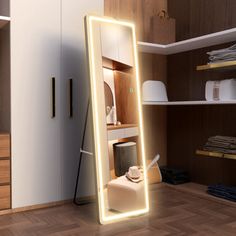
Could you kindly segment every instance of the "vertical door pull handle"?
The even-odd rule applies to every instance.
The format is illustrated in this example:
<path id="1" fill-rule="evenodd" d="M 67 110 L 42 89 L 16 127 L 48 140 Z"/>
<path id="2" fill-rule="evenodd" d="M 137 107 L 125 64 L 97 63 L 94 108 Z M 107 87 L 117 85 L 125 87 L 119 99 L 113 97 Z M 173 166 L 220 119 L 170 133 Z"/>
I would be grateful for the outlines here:
<path id="1" fill-rule="evenodd" d="M 71 77 L 69 80 L 69 116 L 70 118 L 73 117 L 73 80 Z"/>
<path id="2" fill-rule="evenodd" d="M 55 77 L 52 77 L 51 80 L 51 90 L 52 94 L 51 101 L 52 108 L 51 113 L 51 118 L 54 118 L 56 115 L 56 106 L 55 101 L 56 103 L 55 99 L 56 101 L 55 95 L 56 97 L 55 86 Z"/>

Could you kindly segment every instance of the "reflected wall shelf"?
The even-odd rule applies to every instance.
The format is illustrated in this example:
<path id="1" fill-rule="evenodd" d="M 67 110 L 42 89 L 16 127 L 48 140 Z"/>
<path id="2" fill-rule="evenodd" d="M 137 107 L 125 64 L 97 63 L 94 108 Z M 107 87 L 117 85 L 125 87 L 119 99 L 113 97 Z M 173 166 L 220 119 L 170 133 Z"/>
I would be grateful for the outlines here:
<path id="1" fill-rule="evenodd" d="M 197 66 L 197 70 L 199 71 L 206 70 L 225 70 L 236 69 L 236 61 L 226 61 L 228 62 L 214 63 L 203 65 Z"/>
<path id="2" fill-rule="evenodd" d="M 234 154 L 229 154 L 217 152 L 213 152 L 202 150 L 197 150 L 196 153 L 198 155 L 206 156 L 210 157 L 219 158 L 231 159 L 236 160 L 236 155 Z"/>
<path id="3" fill-rule="evenodd" d="M 173 105 L 171 106 L 182 105 L 223 105 L 232 104 L 236 104 L 236 100 L 232 100 L 230 101 L 178 101 L 162 102 L 154 102 L 156 101 L 150 102 L 144 102 L 141 104 L 146 105 L 153 105 L 164 106 L 168 106 Z"/>
<path id="4" fill-rule="evenodd" d="M 236 28 L 226 30 L 214 33 L 205 35 L 198 37 L 169 44 L 165 45 L 151 43 L 145 42 L 138 42 L 138 48 L 140 52 L 155 54 L 169 55 L 184 52 L 215 45 L 231 42 L 236 40 Z"/>
<path id="5" fill-rule="evenodd" d="M 133 126 L 132 124 L 132 126 L 120 128 L 118 129 L 108 129 L 108 141 L 117 140 L 127 138 L 134 137 L 139 135 L 139 130 L 137 126 Z M 124 126 L 126 126 L 125 124 Z"/>
<path id="6" fill-rule="evenodd" d="M 10 22 L 10 17 L 2 16 L 0 16 L 0 29 L 4 27 L 6 24 Z"/>
<path id="7" fill-rule="evenodd" d="M 111 130 L 122 129 L 126 128 L 137 127 L 137 124 L 123 124 L 119 125 L 107 125 L 107 130 Z"/>

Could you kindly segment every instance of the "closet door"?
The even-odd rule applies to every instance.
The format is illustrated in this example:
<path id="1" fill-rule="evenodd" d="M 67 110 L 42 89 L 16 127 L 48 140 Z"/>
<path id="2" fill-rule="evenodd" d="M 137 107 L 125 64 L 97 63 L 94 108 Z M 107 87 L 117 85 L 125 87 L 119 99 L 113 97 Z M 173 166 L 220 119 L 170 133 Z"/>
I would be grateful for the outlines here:
<path id="1" fill-rule="evenodd" d="M 61 112 L 60 103 L 60 93 L 61 83 L 60 79 L 61 31 L 61 0 L 11 0 L 11 110 L 12 118 L 11 122 L 12 142 L 12 207 L 14 208 L 57 201 L 61 199 L 61 178 L 60 141 L 60 116 Z M 55 117 L 52 116 L 53 103 L 52 78 L 55 77 Z"/>
<path id="2" fill-rule="evenodd" d="M 68 199 L 73 197 L 79 160 L 84 125 L 89 95 L 88 92 L 88 86 L 89 80 L 87 72 L 86 55 L 86 48 L 84 26 L 84 16 L 90 13 L 94 13 L 99 15 L 103 15 L 103 0 L 95 0 L 91 1 L 81 0 L 62 0 L 62 56 L 61 73 L 63 86 L 62 87 L 62 99 L 61 103 L 63 108 L 63 126 L 61 140 L 63 150 L 62 153 L 62 191 L 63 199 Z M 93 168 L 94 164 L 94 159 L 90 156 L 84 156 L 82 164 L 81 173 L 78 192 L 78 196 L 90 196 L 95 194 L 94 179 L 94 172 Z M 71 118 L 69 112 L 70 102 L 69 95 L 69 79 L 72 79 L 73 83 L 73 112 Z M 88 121 L 85 146 L 84 149 L 92 152 L 90 125 Z"/>

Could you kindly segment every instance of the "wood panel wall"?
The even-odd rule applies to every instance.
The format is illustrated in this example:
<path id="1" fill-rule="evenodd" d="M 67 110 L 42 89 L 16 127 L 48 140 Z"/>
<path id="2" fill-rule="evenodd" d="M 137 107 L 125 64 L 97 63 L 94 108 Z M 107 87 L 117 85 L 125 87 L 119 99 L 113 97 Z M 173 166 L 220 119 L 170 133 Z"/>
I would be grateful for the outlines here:
<path id="1" fill-rule="evenodd" d="M 195 150 L 204 144 L 209 136 L 218 135 L 227 135 L 236 136 L 236 106 L 232 105 L 218 105 L 216 106 L 210 106 L 168 107 L 167 116 L 167 123 L 168 165 L 188 170 L 191 176 L 193 182 L 204 184 L 220 183 L 236 185 L 236 161 L 223 159 L 217 159 L 202 157 L 195 155 Z M 168 0 L 168 9 L 171 16 L 175 18 L 177 23 L 176 27 L 177 40 L 181 40 L 234 27 L 236 27 L 236 1 L 232 0 Z M 168 80 L 168 95 L 171 100 L 195 100 L 204 99 L 204 87 L 207 80 L 232 78 L 236 78 L 236 72 L 223 72 L 219 71 L 215 72 L 196 72 L 196 65 L 206 64 L 207 60 L 206 52 L 215 49 L 227 46 L 232 44 L 228 44 L 209 48 L 205 48 L 189 52 L 168 56 Z"/>
<path id="2" fill-rule="evenodd" d="M 150 21 L 152 16 L 158 14 L 156 13 L 163 9 L 167 10 L 167 0 L 105 0 L 105 9 L 104 14 L 117 19 L 128 20 L 136 23 L 137 40 L 142 41 L 148 41 L 150 36 Z M 155 153 L 160 153 L 161 157 L 160 163 L 165 165 L 166 161 L 166 109 L 157 107 L 144 107 L 145 134 L 146 148 L 148 158 L 151 159 L 157 154 Z M 162 56 L 146 54 L 140 54 L 139 56 L 141 77 L 142 81 L 149 80 L 159 80 L 166 81 L 166 57 Z"/>

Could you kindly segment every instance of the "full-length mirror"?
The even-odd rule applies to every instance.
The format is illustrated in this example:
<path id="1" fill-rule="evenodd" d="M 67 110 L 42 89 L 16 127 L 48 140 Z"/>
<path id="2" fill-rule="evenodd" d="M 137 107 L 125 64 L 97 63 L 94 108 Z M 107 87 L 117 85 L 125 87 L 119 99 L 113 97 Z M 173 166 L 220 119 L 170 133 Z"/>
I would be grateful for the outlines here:
<path id="1" fill-rule="evenodd" d="M 94 155 L 96 162 L 96 167 L 97 187 L 99 211 L 99 219 L 102 224 L 111 222 L 125 218 L 142 214 L 148 212 L 149 208 L 147 185 L 142 115 L 138 66 L 135 32 L 135 28 L 133 24 L 101 17 L 91 16 L 87 16 L 85 20 L 86 28 L 87 47 L 89 63 L 92 117 L 93 117 L 94 149 Z"/>

